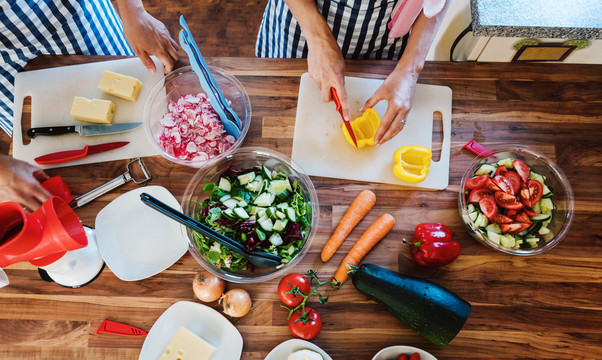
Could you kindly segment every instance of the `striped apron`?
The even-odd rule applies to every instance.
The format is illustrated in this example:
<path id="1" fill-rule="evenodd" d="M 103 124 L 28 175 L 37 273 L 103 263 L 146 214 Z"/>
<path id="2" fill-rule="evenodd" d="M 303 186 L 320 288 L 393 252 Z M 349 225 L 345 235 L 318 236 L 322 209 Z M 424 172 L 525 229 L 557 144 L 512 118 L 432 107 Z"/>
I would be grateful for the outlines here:
<path id="1" fill-rule="evenodd" d="M 342 51 L 344 58 L 351 59 L 391 59 L 396 60 L 401 57 L 407 41 L 407 35 L 400 38 L 392 39 L 388 37 L 389 31 L 387 25 L 396 2 L 395 0 L 316 0 L 318 9 L 326 20 Z M 256 56 L 274 58 L 300 58 L 307 57 L 307 44 L 300 27 L 287 6 L 283 0 L 269 0 L 264 13 L 256 44 Z"/>
<path id="2" fill-rule="evenodd" d="M 65 55 L 72 54 L 95 55 L 135 55 L 124 38 L 122 24 L 110 0 L 0 0 L 0 54 L 2 58 L 0 65 L 0 128 L 12 137 L 14 76 L 24 69 L 28 62 L 40 55 Z"/>

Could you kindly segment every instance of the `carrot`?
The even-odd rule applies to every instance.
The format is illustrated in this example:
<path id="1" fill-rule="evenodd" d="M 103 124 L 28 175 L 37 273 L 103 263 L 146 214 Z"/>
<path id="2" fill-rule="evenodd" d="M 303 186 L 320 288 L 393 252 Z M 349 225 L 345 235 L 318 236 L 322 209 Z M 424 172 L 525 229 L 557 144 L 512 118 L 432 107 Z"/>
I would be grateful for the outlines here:
<path id="1" fill-rule="evenodd" d="M 374 206 L 376 199 L 375 194 L 369 190 L 363 190 L 354 200 L 349 207 L 344 215 L 339 222 L 331 237 L 324 246 L 321 253 L 321 258 L 323 262 L 327 262 L 334 254 L 353 229 Z"/>
<path id="2" fill-rule="evenodd" d="M 395 220 L 392 215 L 385 213 L 378 218 L 361 236 L 357 241 L 339 266 L 334 276 L 334 279 L 340 281 L 341 285 L 348 277 L 348 266 L 350 265 L 357 266 L 359 263 L 374 246 L 391 231 L 395 224 Z"/>

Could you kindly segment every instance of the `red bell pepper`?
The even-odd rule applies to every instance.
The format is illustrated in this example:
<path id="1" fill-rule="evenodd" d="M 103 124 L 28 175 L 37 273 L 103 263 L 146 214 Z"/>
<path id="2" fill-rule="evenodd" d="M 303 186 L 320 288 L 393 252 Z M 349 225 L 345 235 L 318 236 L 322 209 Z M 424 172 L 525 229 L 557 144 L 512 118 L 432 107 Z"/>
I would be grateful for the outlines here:
<path id="1" fill-rule="evenodd" d="M 423 223 L 416 226 L 414 238 L 411 244 L 411 249 L 414 260 L 417 264 L 426 267 L 437 267 L 446 265 L 452 262 L 459 256 L 461 249 L 460 244 L 452 239 L 453 231 L 445 225 L 438 223 Z"/>

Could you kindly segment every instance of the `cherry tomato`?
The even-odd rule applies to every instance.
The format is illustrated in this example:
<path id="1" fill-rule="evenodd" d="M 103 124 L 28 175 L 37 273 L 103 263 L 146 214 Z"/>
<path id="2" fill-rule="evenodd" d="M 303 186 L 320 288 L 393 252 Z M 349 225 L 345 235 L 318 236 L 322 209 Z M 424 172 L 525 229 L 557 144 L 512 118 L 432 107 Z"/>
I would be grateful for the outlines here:
<path id="1" fill-rule="evenodd" d="M 496 191 L 500 191 L 502 190 L 497 183 L 492 180 L 494 179 L 488 179 L 485 186 L 489 189 L 494 192 Z"/>
<path id="2" fill-rule="evenodd" d="M 495 223 L 500 223 L 498 224 L 507 223 L 512 223 L 513 221 L 513 219 L 507 216 L 497 213 L 491 220 Z"/>
<path id="3" fill-rule="evenodd" d="M 486 183 L 490 176 L 486 175 L 477 175 L 479 176 L 475 176 L 470 179 L 466 181 L 466 188 L 470 189 L 474 189 L 483 187 Z"/>
<path id="4" fill-rule="evenodd" d="M 510 184 L 511 187 L 511 191 L 512 195 L 516 195 L 519 191 L 521 187 L 522 183 L 520 176 L 517 173 L 510 171 L 506 173 L 505 172 L 504 176 Z"/>
<path id="5" fill-rule="evenodd" d="M 421 357 L 419 353 L 414 353 L 410 356 L 409 360 L 421 360 Z"/>
<path id="6" fill-rule="evenodd" d="M 530 174 L 530 170 L 529 168 L 523 161 L 519 160 L 514 160 L 512 163 L 518 174 L 524 182 L 528 182 Z"/>
<path id="7" fill-rule="evenodd" d="M 409 360 L 409 357 L 405 354 L 400 354 L 397 358 L 397 360 Z"/>
<path id="8" fill-rule="evenodd" d="M 521 200 L 524 205 L 528 207 L 532 207 L 534 205 L 530 200 L 530 194 L 529 189 L 525 187 L 520 190 L 520 194 Z"/>
<path id="9" fill-rule="evenodd" d="M 507 168 L 503 165 L 500 165 L 496 170 L 494 175 L 503 175 L 507 172 L 508 172 Z"/>
<path id="10" fill-rule="evenodd" d="M 511 194 L 501 191 L 497 191 L 494 195 L 495 202 L 501 207 L 507 209 L 511 209 L 518 210 L 524 208 L 525 205 L 517 200 L 517 198 Z"/>
<path id="11" fill-rule="evenodd" d="M 512 193 L 512 186 L 508 179 L 504 176 L 500 175 L 496 175 L 492 181 L 503 191 L 507 193 Z"/>
<path id="12" fill-rule="evenodd" d="M 497 207 L 496 202 L 492 199 L 488 197 L 484 197 L 479 200 L 479 206 L 484 215 L 488 217 L 486 218 L 493 219 L 497 214 Z"/>
<path id="13" fill-rule="evenodd" d="M 486 188 L 478 188 L 472 190 L 469 196 L 469 202 L 473 202 L 474 203 L 479 202 L 480 198 L 486 197 L 493 198 L 493 192 Z"/>
<path id="14" fill-rule="evenodd" d="M 512 223 L 508 224 L 500 224 L 502 233 L 515 234 L 517 234 L 529 228 L 531 224 L 517 223 Z"/>
<path id="15" fill-rule="evenodd" d="M 299 313 L 301 310 L 294 313 L 290 318 L 288 322 L 289 332 L 295 337 L 305 340 L 310 340 L 316 337 L 320 333 L 322 326 L 322 320 L 319 314 L 314 310 L 308 307 L 305 308 L 306 316 L 305 320 Z"/>
<path id="16" fill-rule="evenodd" d="M 303 301 L 303 297 L 298 294 L 294 295 L 290 293 L 293 288 L 297 288 L 301 292 L 306 295 L 310 292 L 310 284 L 308 279 L 304 276 L 300 274 L 296 273 L 290 273 L 283 277 L 280 281 L 278 285 L 278 294 L 280 299 L 286 306 L 290 307 L 294 307 L 298 305 Z"/>
<path id="17" fill-rule="evenodd" d="M 531 204 L 533 205 L 537 203 L 541 198 L 543 194 L 543 185 L 537 180 L 532 179 L 527 181 L 527 187 L 529 191 L 529 199 Z"/>

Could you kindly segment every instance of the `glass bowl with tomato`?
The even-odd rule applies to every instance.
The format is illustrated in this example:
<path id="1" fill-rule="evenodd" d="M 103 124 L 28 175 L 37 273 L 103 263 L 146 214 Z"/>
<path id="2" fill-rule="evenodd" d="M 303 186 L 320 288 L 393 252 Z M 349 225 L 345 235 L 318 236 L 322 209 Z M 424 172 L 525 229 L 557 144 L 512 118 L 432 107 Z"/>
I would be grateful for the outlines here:
<path id="1" fill-rule="evenodd" d="M 458 201 L 460 215 L 466 228 L 473 237 L 486 246 L 508 254 L 526 256 L 543 253 L 557 245 L 568 233 L 574 217 L 574 198 L 572 189 L 567 177 L 559 166 L 548 157 L 528 147 L 520 145 L 511 145 L 493 151 L 490 155 L 477 157 L 471 164 L 461 181 Z"/>
<path id="2" fill-rule="evenodd" d="M 291 159 L 276 151 L 259 147 L 243 147 L 199 169 L 187 186 L 181 204 L 184 213 L 241 245 L 248 251 L 269 253 L 280 257 L 281 263 L 275 267 L 259 267 L 252 264 L 240 252 L 236 252 L 189 228 L 181 228 L 189 243 L 189 251 L 198 263 L 208 271 L 227 281 L 238 283 L 253 283 L 267 281 L 284 275 L 300 261 L 308 251 L 317 231 L 319 215 L 318 197 L 310 177 Z"/>

